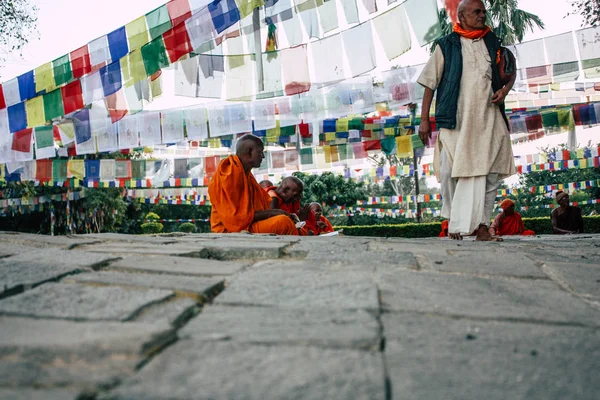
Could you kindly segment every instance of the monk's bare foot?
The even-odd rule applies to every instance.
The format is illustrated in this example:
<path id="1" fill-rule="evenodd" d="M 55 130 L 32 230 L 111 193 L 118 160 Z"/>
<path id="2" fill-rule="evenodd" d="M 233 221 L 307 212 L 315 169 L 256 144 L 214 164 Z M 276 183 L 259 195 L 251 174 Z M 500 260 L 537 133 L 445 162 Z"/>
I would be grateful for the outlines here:
<path id="1" fill-rule="evenodd" d="M 503 239 L 495 236 L 492 236 L 489 232 L 489 228 L 485 225 L 480 225 L 480 226 L 477 232 L 476 241 L 503 241 Z"/>
<path id="2" fill-rule="evenodd" d="M 449 233 L 449 238 L 453 240 L 461 240 L 463 239 L 461 234 L 459 233 Z"/>

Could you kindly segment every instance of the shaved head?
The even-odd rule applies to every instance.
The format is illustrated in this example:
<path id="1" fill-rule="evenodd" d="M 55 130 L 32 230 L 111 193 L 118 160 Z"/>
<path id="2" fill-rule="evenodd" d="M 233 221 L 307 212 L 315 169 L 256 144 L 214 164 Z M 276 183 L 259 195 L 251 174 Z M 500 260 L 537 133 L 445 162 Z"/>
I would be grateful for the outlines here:
<path id="1" fill-rule="evenodd" d="M 259 185 L 264 188 L 266 189 L 270 187 L 274 186 L 272 182 L 269 180 L 264 180 L 260 182 L 259 181 Z"/>
<path id="2" fill-rule="evenodd" d="M 472 30 L 484 29 L 486 21 L 486 11 L 484 3 L 480 0 L 462 0 L 457 7 L 457 17 L 463 29 L 471 31 Z"/>
<path id="3" fill-rule="evenodd" d="M 294 176 L 291 176 L 284 178 L 281 183 L 282 184 L 283 184 L 287 182 L 292 182 L 298 186 L 300 190 L 302 190 L 303 192 L 304 186 L 304 185 L 302 181 L 298 178 Z"/>
<path id="4" fill-rule="evenodd" d="M 236 146 L 236 154 L 238 157 L 242 155 L 246 154 L 252 149 L 257 149 L 264 148 L 264 145 L 261 139 L 251 134 L 247 134 L 238 139 Z"/>

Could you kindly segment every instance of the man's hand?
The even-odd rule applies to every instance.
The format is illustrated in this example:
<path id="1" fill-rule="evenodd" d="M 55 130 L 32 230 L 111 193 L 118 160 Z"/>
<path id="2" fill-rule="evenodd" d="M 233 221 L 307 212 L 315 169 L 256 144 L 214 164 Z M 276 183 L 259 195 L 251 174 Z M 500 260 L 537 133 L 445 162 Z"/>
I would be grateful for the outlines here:
<path id="1" fill-rule="evenodd" d="M 497 104 L 498 105 L 503 103 L 506 96 L 504 89 L 505 88 L 502 88 L 500 89 L 494 93 L 491 99 L 491 103 L 493 104 Z"/>
<path id="2" fill-rule="evenodd" d="M 306 221 L 308 218 L 310 211 L 310 206 L 311 205 L 307 204 L 305 205 L 299 209 L 298 214 L 300 221 Z"/>
<path id="3" fill-rule="evenodd" d="M 317 221 L 316 224 L 319 229 L 325 229 L 327 228 L 327 224 L 325 222 L 321 221 Z"/>
<path id="4" fill-rule="evenodd" d="M 428 140 L 431 138 L 431 128 L 429 119 L 422 119 L 419 128 L 419 136 L 422 141 L 424 145 L 427 145 Z"/>

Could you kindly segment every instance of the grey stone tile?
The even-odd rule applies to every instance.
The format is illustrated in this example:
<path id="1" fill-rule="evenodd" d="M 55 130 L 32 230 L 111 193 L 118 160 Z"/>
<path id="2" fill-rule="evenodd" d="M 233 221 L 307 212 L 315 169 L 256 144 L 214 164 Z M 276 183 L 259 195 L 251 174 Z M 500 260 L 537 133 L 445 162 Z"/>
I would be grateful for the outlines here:
<path id="1" fill-rule="evenodd" d="M 136 376 L 126 381 L 104 398 L 109 399 L 179 399 L 201 398 L 210 399 L 292 399 L 383 399 L 385 395 L 383 363 L 379 352 L 336 350 L 308 347 L 269 346 L 216 342 L 205 342 L 182 340 L 145 366 Z"/>
<path id="2" fill-rule="evenodd" d="M 404 311 L 409 310 L 486 318 L 512 318 L 553 322 L 578 323 L 599 326 L 600 313 L 587 305 L 581 300 L 561 290 L 554 282 L 542 280 L 512 279 L 497 279 L 448 275 L 431 272 L 413 272 L 397 271 L 392 274 L 381 274 L 379 284 L 383 306 L 390 309 Z"/>
<path id="3" fill-rule="evenodd" d="M 65 275 L 78 271 L 82 271 L 106 265 L 112 260 L 117 258 L 111 255 L 102 255 L 74 250 L 64 250 L 56 248 L 47 248 L 45 249 L 35 249 L 0 259 L 0 288 L 8 292 L 20 287 L 25 289 L 39 284 L 49 280 L 57 279 Z"/>
<path id="4" fill-rule="evenodd" d="M 0 314 L 5 314 L 38 317 L 59 318 L 78 320 L 126 320 L 132 317 L 143 307 L 156 302 L 163 301 L 173 296 L 173 292 L 168 290 L 153 289 L 141 290 L 127 289 L 111 286 L 94 286 L 74 284 L 48 283 L 26 292 L 0 301 Z"/>
<path id="5" fill-rule="evenodd" d="M 374 316 L 363 310 L 292 309 L 286 308 L 254 307 L 229 307 L 228 306 L 205 306 L 201 314 L 189 322 L 178 334 L 183 338 L 188 337 L 200 340 L 231 340 L 235 342 L 273 344 L 304 344 L 329 347 L 347 347 L 377 350 L 380 344 L 379 325 Z"/>
<path id="6" fill-rule="evenodd" d="M 556 274 L 559 279 L 567 284 L 572 291 L 595 300 L 600 300 L 600 264 L 596 264 L 580 263 L 575 260 L 563 263 L 557 262 L 552 262 L 546 263 L 545 267 L 549 268 L 549 272 L 553 275 Z"/>
<path id="7" fill-rule="evenodd" d="M 99 384 L 112 384 L 121 379 L 134 373 L 136 365 L 147 357 L 153 352 L 175 339 L 175 332 L 164 324 L 123 323 L 107 322 L 78 322 L 6 317 L 0 317 L 0 379 L 5 389 L 16 388 L 20 390 L 36 387 L 75 387 L 92 391 Z"/>
<path id="8" fill-rule="evenodd" d="M 482 398 L 491 400 L 516 399 L 537 399 L 541 400 L 564 399 L 597 399 L 600 340 L 597 330 L 585 328 L 559 327 L 529 324 L 485 321 L 459 320 L 403 313 L 399 314 L 384 314 L 382 319 L 387 340 L 385 354 L 394 399 L 454 399 L 458 400 Z"/>
<path id="9" fill-rule="evenodd" d="M 186 297 L 177 297 L 172 300 L 156 304 L 142 311 L 134 320 L 135 322 L 154 323 L 165 323 L 177 328 L 181 327 L 184 324 L 191 318 L 195 316 L 201 311 L 201 307 L 194 299 Z"/>
<path id="10" fill-rule="evenodd" d="M 77 400 L 79 392 L 74 389 L 52 388 L 39 389 L 21 388 L 0 388 L 0 398 L 4 400 Z"/>
<path id="11" fill-rule="evenodd" d="M 82 283 L 101 284 L 113 286 L 122 286 L 128 288 L 134 288 L 141 289 L 145 288 L 160 289 L 188 292 L 198 294 L 204 300 L 211 299 L 222 290 L 224 283 L 222 278 L 183 276 L 160 274 L 130 273 L 126 272 L 101 271 L 75 275 L 64 279 L 63 282 L 68 283 Z"/>
<path id="12" fill-rule="evenodd" d="M 237 272 L 251 263 L 236 261 L 222 261 L 206 259 L 201 259 L 185 257 L 153 256 L 125 256 L 121 259 L 113 262 L 109 265 L 109 269 L 125 270 L 130 271 L 142 271 L 158 273 L 197 276 L 211 276 L 230 275 Z"/>
<path id="13" fill-rule="evenodd" d="M 345 308 L 354 309 L 358 308 L 373 309 L 379 309 L 377 290 L 371 272 L 352 270 L 331 272 L 326 270 L 322 271 L 305 271 L 304 266 L 308 263 L 298 262 L 287 262 L 280 268 L 272 269 L 261 266 L 252 268 L 231 280 L 230 284 L 222 294 L 216 298 L 215 303 L 220 304 L 236 304 L 304 308 Z"/>

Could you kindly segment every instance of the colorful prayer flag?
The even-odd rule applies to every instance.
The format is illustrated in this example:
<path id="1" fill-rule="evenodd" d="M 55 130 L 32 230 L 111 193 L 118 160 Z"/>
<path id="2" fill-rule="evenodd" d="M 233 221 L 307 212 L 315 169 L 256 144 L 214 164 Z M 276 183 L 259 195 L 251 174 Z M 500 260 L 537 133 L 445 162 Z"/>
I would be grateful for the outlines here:
<path id="1" fill-rule="evenodd" d="M 35 97 L 36 95 L 35 85 L 34 78 L 34 71 L 30 71 L 17 77 L 18 82 L 19 86 L 20 97 L 21 101 L 24 101 Z"/>
<path id="2" fill-rule="evenodd" d="M 192 14 L 188 0 L 172 0 L 166 4 L 168 9 L 169 16 L 173 27 L 177 27 L 181 23 L 189 18 Z"/>
<path id="3" fill-rule="evenodd" d="M 114 61 L 116 61 L 128 54 L 129 50 L 128 45 L 126 31 L 125 27 L 123 26 L 109 33 L 107 37 L 111 58 Z"/>
<path id="4" fill-rule="evenodd" d="M 106 97 L 113 94 L 121 88 L 122 84 L 120 64 L 121 62 L 117 61 L 101 68 L 100 69 L 100 78 L 101 78 L 104 95 Z"/>
<path id="5" fill-rule="evenodd" d="M 208 9 L 212 17 L 213 23 L 216 30 L 219 34 L 240 20 L 240 15 L 235 0 L 216 0 L 208 5 Z"/>
<path id="6" fill-rule="evenodd" d="M 26 107 L 27 121 L 27 127 L 35 127 L 40 126 L 45 124 L 46 120 L 44 114 L 44 110 L 43 97 L 39 96 L 25 102 Z"/>
<path id="7" fill-rule="evenodd" d="M 193 50 L 185 23 L 176 26 L 172 29 L 164 33 L 163 36 L 164 43 L 171 63 L 174 63 L 184 56 L 188 54 Z"/>
<path id="8" fill-rule="evenodd" d="M 142 16 L 125 25 L 125 28 L 130 50 L 131 51 L 141 48 L 144 45 L 149 42 L 148 29 L 146 23 L 146 17 Z"/>
<path id="9" fill-rule="evenodd" d="M 169 14 L 167 5 L 166 4 L 146 14 L 146 19 L 149 29 L 151 40 L 158 38 L 165 32 L 172 28 L 171 20 Z"/>
<path id="10" fill-rule="evenodd" d="M 65 116 L 84 107 L 83 95 L 82 93 L 81 82 L 78 80 L 76 80 L 61 88 Z"/>
<path id="11" fill-rule="evenodd" d="M 72 70 L 73 78 L 79 78 L 88 73 L 91 72 L 91 64 L 90 57 L 87 44 L 74 51 L 70 53 L 71 65 Z"/>
<path id="12" fill-rule="evenodd" d="M 64 115 L 64 110 L 62 97 L 60 89 L 57 89 L 43 95 L 45 119 L 49 121 L 55 118 L 60 117 Z"/>
<path id="13" fill-rule="evenodd" d="M 25 102 L 20 102 L 7 108 L 9 125 L 10 132 L 16 132 L 24 130 L 27 126 L 27 121 L 25 107 Z"/>
<path id="14" fill-rule="evenodd" d="M 162 68 L 169 66 L 169 60 L 167 56 L 165 46 L 162 37 L 158 37 L 149 43 L 145 45 L 141 48 L 142 56 L 147 76 L 148 75 L 152 75 L 158 72 Z"/>
<path id="15" fill-rule="evenodd" d="M 71 64 L 69 58 L 69 54 L 67 54 L 52 61 L 55 84 L 57 87 L 65 84 L 73 79 L 73 76 L 71 68 Z"/>
<path id="16" fill-rule="evenodd" d="M 24 129 L 13 133 L 12 150 L 23 153 L 27 153 L 31 152 L 33 142 L 32 138 L 33 130 L 29 128 L 30 129 Z"/>

